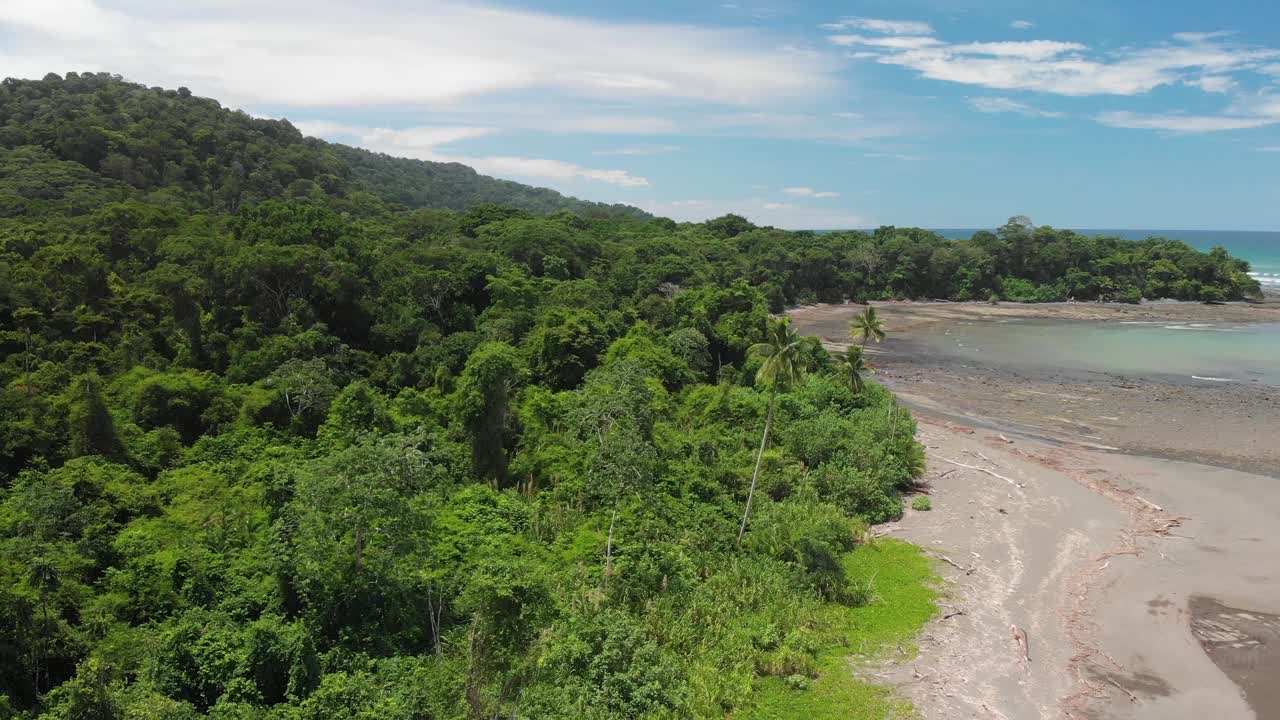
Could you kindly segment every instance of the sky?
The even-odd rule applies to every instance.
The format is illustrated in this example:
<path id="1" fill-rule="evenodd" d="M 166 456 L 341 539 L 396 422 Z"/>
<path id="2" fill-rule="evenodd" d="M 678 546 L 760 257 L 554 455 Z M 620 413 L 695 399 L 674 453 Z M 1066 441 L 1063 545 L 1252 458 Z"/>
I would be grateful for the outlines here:
<path id="1" fill-rule="evenodd" d="M 817 229 L 879 226 L 996 227 L 1015 214 L 1057 227 L 1280 230 L 1280 3 L 1257 0 L 861 0 L 799 3 L 788 0 L 711 0 L 484 2 L 277 0 L 0 0 L 0 76 L 38 78 L 49 72 L 108 71 L 145 84 L 190 90 L 262 117 L 286 117 L 307 134 L 399 156 L 466 163 L 483 172 L 598 201 L 627 203 L 678 220 L 700 220 L 734 211 L 762 224 Z"/>

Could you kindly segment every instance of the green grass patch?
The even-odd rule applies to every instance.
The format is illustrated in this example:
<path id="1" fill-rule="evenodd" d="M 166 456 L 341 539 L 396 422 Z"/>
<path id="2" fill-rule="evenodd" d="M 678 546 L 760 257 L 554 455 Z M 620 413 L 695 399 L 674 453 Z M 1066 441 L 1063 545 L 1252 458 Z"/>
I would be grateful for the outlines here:
<path id="1" fill-rule="evenodd" d="M 843 559 L 849 577 L 868 591 L 871 601 L 856 608 L 828 606 L 828 626 L 818 664 L 818 677 L 799 690 L 784 677 L 757 678 L 751 704 L 733 715 L 736 720 L 849 720 L 911 717 L 911 705 L 887 688 L 864 682 L 853 672 L 858 662 L 901 648 L 908 654 L 914 653 L 914 638 L 927 621 L 937 613 L 938 579 L 927 556 L 916 546 L 892 538 L 861 546 Z"/>
<path id="2" fill-rule="evenodd" d="M 931 501 L 928 495 L 918 495 L 911 502 L 911 507 L 917 511 L 931 511 Z"/>

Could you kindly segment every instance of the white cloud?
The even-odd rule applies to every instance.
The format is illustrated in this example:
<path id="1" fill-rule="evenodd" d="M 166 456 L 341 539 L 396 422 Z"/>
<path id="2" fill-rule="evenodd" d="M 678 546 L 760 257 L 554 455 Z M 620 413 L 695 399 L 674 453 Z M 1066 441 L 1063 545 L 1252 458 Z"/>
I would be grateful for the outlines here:
<path id="1" fill-rule="evenodd" d="M 1184 81 L 1186 85 L 1198 88 L 1205 92 L 1212 93 L 1225 93 L 1235 88 L 1238 83 L 1232 78 L 1228 76 L 1216 75 L 1210 75 Z"/>
<path id="2" fill-rule="evenodd" d="M 831 191 L 817 191 L 810 187 L 799 186 L 783 188 L 782 193 L 796 197 L 827 198 L 832 198 L 839 197 L 839 193 Z"/>
<path id="3" fill-rule="evenodd" d="M 54 34 L 89 40 L 123 32 L 128 20 L 120 13 L 102 8 L 93 0 L 65 0 L 56 3 L 49 0 L 7 0 L 0 7 L 0 22 L 14 25 L 32 32 L 44 34 Z"/>
<path id="4" fill-rule="evenodd" d="M 366 132 L 363 136 L 364 141 L 371 144 L 391 146 L 406 149 L 430 149 L 434 147 L 492 134 L 495 129 L 484 127 L 444 127 L 425 126 L 400 129 L 375 128 Z"/>
<path id="5" fill-rule="evenodd" d="M 858 45 L 896 49 L 915 49 L 939 45 L 942 42 L 935 38 L 926 36 L 901 36 L 871 37 L 855 34 L 829 35 L 828 40 L 837 45 L 848 46 Z"/>
<path id="6" fill-rule="evenodd" d="M 1097 120 L 1104 125 L 1121 128 L 1159 130 L 1177 133 L 1200 133 L 1257 128 L 1280 123 L 1280 117 L 1261 117 L 1190 115 L 1177 113 L 1157 114 L 1147 114 L 1121 111 L 1103 113 L 1097 116 Z"/>
<path id="7" fill-rule="evenodd" d="M 886 152 L 869 152 L 864 154 L 864 158 L 875 159 L 887 159 L 907 161 L 914 161 L 922 159 L 919 156 L 907 154 Z"/>
<path id="8" fill-rule="evenodd" d="M 1096 119 L 1103 124 L 1115 127 L 1160 130 L 1172 133 L 1188 134 L 1251 129 L 1280 124 L 1280 94 L 1262 92 L 1248 95 L 1237 96 L 1221 115 L 1190 114 L 1181 112 L 1155 113 L 1146 114 L 1119 111 L 1102 113 Z"/>
<path id="9" fill-rule="evenodd" d="M 1280 63 L 1265 64 L 1280 57 L 1280 50 L 1229 44 L 1220 33 L 1180 33 L 1169 42 L 1111 52 L 1094 51 L 1081 43 L 1051 40 L 951 43 L 929 38 L 869 38 L 845 34 L 828 36 L 831 42 L 844 46 L 855 45 L 867 48 L 859 54 L 874 57 L 877 62 L 909 68 L 925 78 L 1002 90 L 1023 90 L 1070 96 L 1113 95 L 1137 95 L 1165 86 L 1188 82 L 1207 91 L 1222 92 L 1232 73 L 1264 70 Z M 841 30 L 843 22 L 829 27 Z M 902 40 L 895 45 L 882 40 Z"/>
<path id="10" fill-rule="evenodd" d="M 667 145 L 647 145 L 643 146 L 628 147 L 604 150 L 597 150 L 592 152 L 593 155 L 608 156 L 642 156 L 664 154 L 680 151 L 679 146 Z"/>
<path id="11" fill-rule="evenodd" d="M 1010 23 L 1010 27 L 1017 30 L 1029 30 L 1035 27 L 1035 23 L 1028 20 L 1015 20 Z"/>
<path id="12" fill-rule="evenodd" d="M 301 132 L 305 135 L 321 138 L 331 138 L 340 136 L 349 137 L 357 135 L 367 129 L 351 125 L 324 120 L 295 120 L 290 122 Z"/>
<path id="13" fill-rule="evenodd" d="M 1061 117 L 1063 113 L 1045 110 L 1004 97 L 976 97 L 969 99 L 969 104 L 974 110 L 984 113 L 1013 113 L 1031 117 Z"/>
<path id="14" fill-rule="evenodd" d="M 1050 59 L 1071 51 L 1086 50 L 1086 46 L 1078 43 L 1040 40 L 1032 41 L 1013 41 L 972 43 L 948 46 L 948 52 L 972 55 L 986 55 L 998 57 L 1016 58 L 1033 61 L 1041 61 Z"/>
<path id="15" fill-rule="evenodd" d="M 840 229 L 873 227 L 875 223 L 860 212 L 844 208 L 820 207 L 808 207 L 791 203 L 773 201 L 762 198 L 746 198 L 726 200 L 679 200 L 668 202 L 631 203 L 659 216 L 669 217 L 678 221 L 698 222 L 731 213 L 741 215 L 757 224 L 792 229 Z"/>
<path id="16" fill-rule="evenodd" d="M 49 70 L 109 70 L 149 84 L 182 85 L 236 104 L 305 107 L 363 106 L 437 106 L 500 93 L 557 92 L 574 97 L 636 100 L 645 98 L 737 104 L 816 96 L 834 86 L 834 64 L 820 55 L 784 49 L 765 32 L 713 29 L 682 25 L 589 20 L 459 2 L 409 3 L 375 0 L 354 4 L 332 0 L 285 0 L 257 4 L 242 0 L 135 0 L 108 10 L 105 0 L 6 0 L 0 3 L 0 40 L 8 55 L 0 56 L 0 74 L 29 73 L 35 59 Z"/>
<path id="17" fill-rule="evenodd" d="M 862 17 L 849 17 L 837 22 L 822 24 L 820 28 L 826 30 L 859 30 L 884 34 L 901 35 L 927 35 L 935 33 L 932 27 L 929 23 L 914 21 L 876 19 Z"/>
<path id="18" fill-rule="evenodd" d="M 1198 43 L 1214 39 L 1228 37 L 1235 33 L 1228 31 L 1215 31 L 1213 32 L 1184 32 L 1174 33 L 1172 37 L 1177 40 L 1189 43 Z"/>
<path id="19" fill-rule="evenodd" d="M 467 158 L 438 158 L 447 162 L 458 162 L 472 166 L 479 172 L 498 176 L 560 180 L 586 179 L 626 187 L 642 187 L 650 184 L 646 178 L 632 175 L 624 170 L 603 170 L 584 168 L 575 164 L 557 160 L 519 157 L 494 156 Z"/>
<path id="20" fill-rule="evenodd" d="M 499 155 L 461 156 L 439 151 L 441 146 L 494 133 L 494 128 L 430 126 L 397 129 L 355 126 L 319 120 L 296 122 L 296 126 L 305 134 L 321 136 L 390 155 L 439 162 L 455 162 L 471 166 L 480 173 L 503 177 L 540 180 L 589 180 L 624 187 L 642 187 L 650 184 L 646 178 L 633 175 L 626 170 L 588 168 L 560 160 Z"/>
<path id="21" fill-rule="evenodd" d="M 1228 113 L 1248 115 L 1280 120 L 1280 94 L 1274 94 L 1265 92 L 1256 94 L 1236 97 L 1228 109 Z"/>

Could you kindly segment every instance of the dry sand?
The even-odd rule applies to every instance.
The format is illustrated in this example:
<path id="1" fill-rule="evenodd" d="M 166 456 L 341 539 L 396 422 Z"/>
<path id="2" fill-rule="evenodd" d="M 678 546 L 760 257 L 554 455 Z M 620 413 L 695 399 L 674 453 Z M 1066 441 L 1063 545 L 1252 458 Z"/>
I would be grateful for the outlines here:
<path id="1" fill-rule="evenodd" d="M 1093 398 L 1079 412 L 1121 419 L 1125 403 L 1144 401 L 1064 378 L 1056 387 L 1041 387 L 1036 379 L 993 376 L 970 392 L 943 368 L 898 361 L 891 347 L 872 360 L 920 419 L 920 440 L 927 446 L 934 507 L 879 530 L 917 543 L 948 561 L 938 564 L 948 582 L 943 613 L 922 635 L 920 656 L 891 675 L 924 718 L 1205 718 L 1280 718 L 1280 480 L 1209 464 L 1266 471 L 1280 435 L 1275 402 L 1246 408 L 1260 417 L 1244 418 L 1232 406 L 1248 398 L 1171 392 L 1154 408 L 1134 408 L 1129 421 L 1104 424 L 1064 416 L 1045 422 L 1046 411 L 1065 405 L 1058 393 Z M 1276 320 L 1275 309 L 1252 306 L 1145 306 L 1141 309 L 1089 305 L 1087 312 L 1153 312 L 1160 320 L 1241 319 L 1199 312 L 1265 313 L 1260 319 Z M 927 333 L 936 313 L 988 313 L 990 306 L 923 306 L 924 314 L 881 309 L 892 329 Z M 800 309 L 796 322 L 803 332 L 838 337 L 857 307 Z M 1218 417 L 1219 428 L 1203 428 L 1219 441 L 1215 456 L 1201 453 L 1191 430 L 1203 417 Z M 1138 412 L 1187 414 L 1182 428 L 1142 428 Z M 1009 312 L 1064 313 L 1045 307 L 1000 306 Z M 1014 635 L 1025 632 L 1028 661 Z M 1130 453 L 1107 452 L 1102 446 L 1123 447 Z M 1153 389 L 1145 387 L 1133 395 L 1150 396 Z M 1165 459 L 1135 453 L 1154 450 Z"/>

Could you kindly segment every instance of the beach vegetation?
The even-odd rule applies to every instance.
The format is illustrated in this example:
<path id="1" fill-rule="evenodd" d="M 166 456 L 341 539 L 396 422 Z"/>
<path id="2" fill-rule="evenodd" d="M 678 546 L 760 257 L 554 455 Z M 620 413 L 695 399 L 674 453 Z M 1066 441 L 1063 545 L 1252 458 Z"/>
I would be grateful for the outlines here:
<path id="1" fill-rule="evenodd" d="M 854 345 L 849 347 L 842 353 L 835 353 L 833 357 L 835 370 L 847 383 L 851 391 L 855 394 L 861 393 L 865 385 L 864 375 L 868 373 L 869 369 L 865 363 L 864 352 L 861 346 Z"/>
<path id="2" fill-rule="evenodd" d="M 927 495 L 916 495 L 911 501 L 911 506 L 913 510 L 920 511 L 930 511 L 932 508 L 931 498 Z"/>
<path id="3" fill-rule="evenodd" d="M 882 321 L 878 318 L 874 306 L 868 306 L 850 321 L 849 330 L 850 338 L 860 342 L 861 347 L 865 349 L 867 341 L 871 340 L 877 343 L 882 342 L 886 336 Z"/>
<path id="4" fill-rule="evenodd" d="M 762 362 L 756 376 L 756 384 L 770 388 L 765 422 L 748 492 L 742 522 L 736 539 L 739 546 L 746 531 L 764 454 L 772 427 L 778 390 L 798 383 L 803 376 L 804 368 L 801 357 L 802 343 L 800 336 L 791 324 L 789 317 L 768 320 L 766 330 L 766 341 L 750 346 L 747 353 L 748 358 L 757 358 Z"/>

